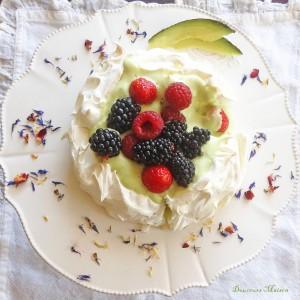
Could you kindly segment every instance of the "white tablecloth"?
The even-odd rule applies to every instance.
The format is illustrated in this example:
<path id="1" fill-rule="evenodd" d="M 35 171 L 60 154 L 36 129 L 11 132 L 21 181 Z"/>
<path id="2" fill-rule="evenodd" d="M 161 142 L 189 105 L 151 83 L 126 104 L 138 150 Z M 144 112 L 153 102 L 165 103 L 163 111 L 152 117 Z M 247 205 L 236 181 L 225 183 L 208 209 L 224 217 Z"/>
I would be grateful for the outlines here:
<path id="1" fill-rule="evenodd" d="M 298 197 L 292 201 L 279 217 L 276 232 L 270 244 L 256 259 L 238 268 L 225 273 L 207 288 L 192 288 L 181 292 L 173 298 L 178 299 L 295 299 L 300 296 L 300 249 L 299 245 L 300 219 L 300 198 L 298 192 Z M 242 0 L 178 0 L 177 2 L 198 6 L 220 15 L 241 28 L 253 39 L 266 57 L 275 75 L 281 84 L 287 88 L 293 113 L 300 124 L 300 2 L 290 0 L 288 5 L 272 4 L 268 1 Z M 1 101 L 10 83 L 26 70 L 36 46 L 48 33 L 57 28 L 83 19 L 89 14 L 100 8 L 117 7 L 126 3 L 122 0 L 4 0 L 0 9 L 0 93 Z M 16 300 L 43 299 L 50 300 L 61 299 L 162 299 L 167 297 L 159 295 L 116 296 L 93 292 L 74 283 L 60 275 L 43 261 L 34 251 L 28 241 L 15 211 L 7 202 L 0 200 L 0 300 L 12 299 Z M 236 286 L 245 289 L 258 289 L 273 284 L 278 288 L 286 288 L 289 292 L 234 292 Z"/>

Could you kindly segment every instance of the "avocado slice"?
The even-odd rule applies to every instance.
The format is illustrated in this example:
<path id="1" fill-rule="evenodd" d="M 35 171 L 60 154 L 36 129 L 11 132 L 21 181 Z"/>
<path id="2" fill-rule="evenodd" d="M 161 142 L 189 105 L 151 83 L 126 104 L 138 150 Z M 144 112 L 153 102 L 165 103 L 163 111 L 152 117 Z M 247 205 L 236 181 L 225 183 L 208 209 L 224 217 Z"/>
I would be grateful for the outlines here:
<path id="1" fill-rule="evenodd" d="M 208 42 L 198 39 L 188 39 L 182 40 L 177 43 L 172 45 L 171 47 L 174 48 L 179 49 L 194 48 L 198 48 L 209 52 L 218 54 L 223 55 L 233 56 L 242 54 L 241 50 L 234 45 L 228 40 L 225 38 L 221 38 L 215 41 L 209 42 Z"/>
<path id="2" fill-rule="evenodd" d="M 190 19 L 175 24 L 162 30 L 153 36 L 149 40 L 149 48 L 163 48 L 168 47 L 173 44 L 185 39 L 194 38 L 199 39 L 210 42 L 215 41 L 221 38 L 225 35 L 236 32 L 226 25 L 218 21 L 210 19 Z"/>

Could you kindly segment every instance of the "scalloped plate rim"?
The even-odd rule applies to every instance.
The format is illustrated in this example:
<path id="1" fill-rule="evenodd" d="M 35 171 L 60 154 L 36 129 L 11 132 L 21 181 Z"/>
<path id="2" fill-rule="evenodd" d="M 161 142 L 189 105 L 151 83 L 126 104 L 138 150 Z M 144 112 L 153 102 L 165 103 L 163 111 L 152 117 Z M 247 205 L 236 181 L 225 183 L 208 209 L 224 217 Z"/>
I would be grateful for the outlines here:
<path id="1" fill-rule="evenodd" d="M 127 3 L 127 4 L 119 8 L 111 9 L 102 9 L 98 11 L 84 20 L 73 24 L 67 25 L 55 30 L 49 34 L 39 43 L 34 52 L 30 64 L 25 72 L 21 75 L 11 84 L 6 93 L 3 100 L 0 113 L 3 114 L 3 108 L 11 90 L 15 87 L 17 83 L 26 77 L 26 75 L 30 73 L 34 64 L 35 64 L 37 55 L 41 48 L 51 37 L 60 32 L 67 31 L 68 29 L 75 28 L 88 23 L 99 14 L 103 12 L 112 13 L 116 13 L 125 7 L 134 6 L 140 6 L 148 8 L 157 7 L 175 7 L 193 10 L 207 15 L 225 24 L 239 32 L 251 45 L 258 53 L 270 76 L 276 85 L 281 89 L 284 94 L 285 107 L 292 122 L 296 125 L 293 133 L 292 142 L 293 151 L 296 169 L 295 170 L 293 188 L 291 194 L 285 202 L 272 217 L 272 228 L 269 236 L 262 247 L 257 250 L 254 254 L 241 261 L 224 268 L 218 272 L 216 274 L 213 278 L 209 280 L 207 285 L 200 284 L 197 282 L 192 282 L 179 287 L 170 292 L 158 289 L 149 289 L 126 291 L 119 291 L 98 288 L 78 281 L 67 274 L 48 259 L 38 249 L 38 247 L 31 237 L 30 231 L 27 228 L 24 221 L 26 219 L 14 204 L 14 201 L 10 200 L 6 195 L 6 190 L 4 186 L 3 191 L 3 198 L 14 208 L 17 213 L 30 244 L 37 254 L 53 269 L 60 274 L 74 282 L 94 291 L 117 295 L 130 295 L 148 293 L 152 293 L 161 294 L 167 296 L 172 296 L 181 291 L 187 288 L 196 287 L 206 287 L 216 281 L 216 279 L 226 272 L 245 264 L 257 257 L 269 244 L 275 232 L 277 220 L 277 218 L 282 211 L 286 208 L 297 193 L 300 169 L 300 160 L 296 141 L 295 137 L 296 131 L 300 129 L 293 115 L 288 101 L 287 92 L 279 83 L 269 67 L 268 63 L 263 55 L 252 40 L 240 29 L 214 14 L 199 8 L 188 5 L 174 4 L 162 4 L 152 3 L 148 4 L 138 1 Z M 4 141 L 4 137 L 2 132 L 2 138 L 0 148 L 0 157 Z M 1 164 L 0 168 L 5 179 L 5 170 Z"/>

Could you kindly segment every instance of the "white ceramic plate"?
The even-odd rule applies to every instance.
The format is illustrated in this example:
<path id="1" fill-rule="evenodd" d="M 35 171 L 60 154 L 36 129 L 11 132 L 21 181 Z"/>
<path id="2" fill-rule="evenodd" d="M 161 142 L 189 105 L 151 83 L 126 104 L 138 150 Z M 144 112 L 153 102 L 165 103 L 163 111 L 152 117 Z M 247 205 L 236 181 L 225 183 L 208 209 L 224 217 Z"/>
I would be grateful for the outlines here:
<path id="1" fill-rule="evenodd" d="M 119 294 L 129 294 L 143 292 L 157 292 L 170 295 L 184 288 L 194 286 L 207 286 L 222 272 L 238 266 L 254 257 L 264 248 L 274 229 L 276 216 L 295 191 L 295 184 L 298 170 L 293 142 L 294 123 L 289 115 L 285 93 L 275 81 L 261 56 L 253 44 L 237 29 L 229 38 L 243 51 L 244 55 L 229 61 L 219 60 L 220 69 L 238 100 L 238 123 L 241 129 L 251 128 L 253 137 L 258 131 L 267 135 L 267 142 L 259 141 L 261 145 L 256 154 L 249 162 L 242 186 L 243 193 L 253 181 L 256 185 L 253 191 L 256 197 L 251 201 L 245 200 L 242 195 L 240 199 L 233 199 L 228 207 L 219 211 L 212 226 L 203 228 L 203 236 L 199 235 L 200 226 L 192 226 L 180 232 L 152 229 L 148 232 L 131 232 L 135 225 L 116 221 L 106 216 L 92 200 L 79 189 L 72 167 L 68 141 L 61 138 L 68 129 L 72 110 L 78 93 L 91 70 L 90 57 L 83 44 L 86 39 L 93 40 L 94 45 L 109 42 L 118 41 L 127 49 L 145 48 L 149 37 L 163 28 L 182 20 L 194 18 L 218 18 L 201 10 L 173 5 L 147 5 L 135 3 L 117 10 L 101 11 L 85 22 L 56 32 L 47 38 L 39 47 L 35 54 L 29 71 L 13 85 L 7 94 L 2 114 L 3 142 L 1 161 L 7 183 L 18 173 L 46 169 L 48 179 L 40 185 L 32 178 L 17 188 L 13 186 L 5 187 L 5 196 L 18 212 L 30 241 L 42 258 L 65 276 L 95 290 Z M 44 119 L 52 119 L 54 125 L 63 127 L 55 132 L 47 134 L 47 144 L 43 146 L 35 143 L 32 137 L 27 145 L 17 134 L 32 109 L 44 110 Z M 160 257 L 145 261 L 147 254 L 136 247 L 142 243 L 156 242 Z M 147 31 L 147 38 L 139 37 L 133 44 L 126 32 L 135 23 L 126 19 L 140 21 L 140 31 Z M 224 238 L 217 229 L 220 221 L 225 226 L 232 222 L 238 225 L 238 232 Z M 259 68 L 261 80 L 269 79 L 269 85 L 260 84 L 258 80 L 249 78 L 241 85 L 242 76 L 250 73 L 253 68 Z M 263 192 L 268 185 L 267 178 L 271 173 L 280 175 L 276 182 L 280 187 L 273 193 Z M 58 185 L 59 192 L 64 194 L 62 201 L 57 201 L 52 180 L 65 182 L 65 186 Z M 198 235 L 189 248 L 181 248 L 192 232 Z M 100 234 L 88 228 L 85 215 L 95 222 Z M 61 77 L 51 64 L 44 63 L 46 58 L 67 72 Z M 123 243 L 119 235 L 136 239 L 136 245 Z M 90 275 L 90 281 L 81 281 L 75 278 L 81 274 Z M 91 257 L 95 251 L 101 260 L 99 267 Z M 11 126 L 18 117 L 22 120 L 11 134 Z M 95 246 L 94 241 L 109 245 L 107 250 Z M 63 84 L 66 74 L 72 76 L 69 84 Z M 199 253 L 194 253 L 193 244 L 200 247 Z M 70 251 L 73 245 L 82 255 Z M 78 227 L 81 223 L 84 227 L 86 235 Z M 31 153 L 38 154 L 38 159 L 32 159 Z M 31 181 L 35 182 L 35 191 L 32 190 Z M 237 233 L 244 238 L 243 242 L 238 238 Z M 152 267 L 152 278 L 148 275 Z M 106 231 L 111 226 L 111 232 Z"/>

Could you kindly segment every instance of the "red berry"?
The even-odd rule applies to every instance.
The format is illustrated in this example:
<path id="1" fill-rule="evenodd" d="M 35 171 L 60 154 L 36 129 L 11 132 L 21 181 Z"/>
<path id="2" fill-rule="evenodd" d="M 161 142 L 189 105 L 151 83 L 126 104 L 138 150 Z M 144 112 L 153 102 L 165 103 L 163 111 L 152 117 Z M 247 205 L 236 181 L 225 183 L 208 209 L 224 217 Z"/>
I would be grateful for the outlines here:
<path id="1" fill-rule="evenodd" d="M 131 82 L 129 90 L 129 93 L 134 102 L 138 103 L 139 104 L 146 104 L 150 103 L 154 101 L 157 95 L 157 90 L 156 85 L 152 82 L 144 78 L 138 78 Z"/>
<path id="2" fill-rule="evenodd" d="M 141 140 L 147 140 L 156 138 L 161 132 L 164 126 L 164 124 L 163 120 L 159 114 L 153 111 L 144 111 L 146 112 L 139 113 L 135 118 L 133 122 L 132 129 L 136 137 Z"/>
<path id="3" fill-rule="evenodd" d="M 189 87 L 183 83 L 181 82 L 176 82 L 169 85 L 165 92 L 165 98 L 169 106 L 176 110 L 182 110 L 188 107 L 191 103 L 192 97 L 192 93 Z"/>
<path id="4" fill-rule="evenodd" d="M 252 200 L 253 199 L 255 195 L 254 194 L 251 190 L 249 190 L 245 192 L 244 195 L 247 200 Z"/>
<path id="5" fill-rule="evenodd" d="M 168 106 L 166 106 L 161 113 L 161 115 L 165 123 L 169 121 L 176 120 L 180 121 L 184 123 L 186 122 L 186 119 L 184 115 L 179 111 L 172 108 Z"/>
<path id="6" fill-rule="evenodd" d="M 127 134 L 122 140 L 122 144 L 121 148 L 124 155 L 130 159 L 133 159 L 133 146 L 137 144 L 140 141 L 132 134 Z"/>
<path id="7" fill-rule="evenodd" d="M 259 69 L 253 69 L 251 73 L 250 74 L 250 78 L 256 78 L 257 77 L 259 73 Z"/>
<path id="8" fill-rule="evenodd" d="M 221 124 L 218 130 L 217 131 L 217 132 L 221 132 L 222 133 L 226 131 L 229 125 L 229 120 L 227 115 L 224 111 L 223 108 L 220 112 L 221 118 Z"/>
<path id="9" fill-rule="evenodd" d="M 154 193 L 161 193 L 167 190 L 171 185 L 173 181 L 173 177 L 171 173 L 168 168 L 162 165 L 154 165 L 156 166 L 151 166 L 147 167 L 143 170 L 142 177 L 143 184 L 146 186 L 148 190 Z"/>

